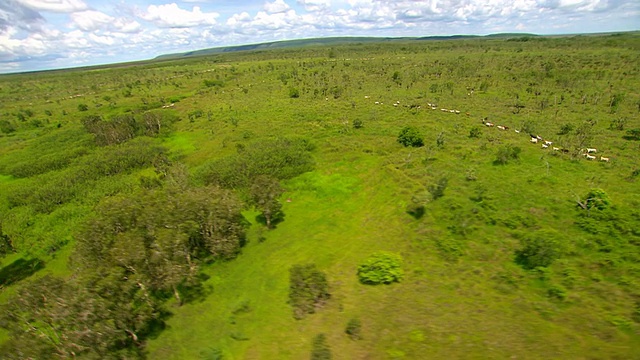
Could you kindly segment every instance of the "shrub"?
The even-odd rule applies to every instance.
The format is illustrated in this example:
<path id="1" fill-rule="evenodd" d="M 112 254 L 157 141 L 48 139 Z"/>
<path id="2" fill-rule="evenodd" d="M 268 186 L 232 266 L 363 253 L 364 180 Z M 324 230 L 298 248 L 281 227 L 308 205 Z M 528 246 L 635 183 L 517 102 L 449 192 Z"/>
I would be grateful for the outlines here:
<path id="1" fill-rule="evenodd" d="M 590 210 L 593 209 L 601 210 L 605 210 L 610 207 L 611 203 L 610 199 L 604 190 L 597 188 L 595 188 L 590 190 L 586 197 L 586 208 Z"/>
<path id="2" fill-rule="evenodd" d="M 360 320 L 356 318 L 352 318 L 347 324 L 345 331 L 345 332 L 351 339 L 356 340 L 361 338 L 361 322 Z"/>
<path id="3" fill-rule="evenodd" d="M 359 129 L 363 127 L 364 125 L 362 120 L 357 119 L 353 121 L 353 128 L 355 129 Z"/>
<path id="4" fill-rule="evenodd" d="M 322 272 L 316 269 L 315 264 L 295 265 L 290 270 L 290 282 L 289 303 L 293 306 L 294 318 L 301 319 L 307 314 L 315 313 L 316 308 L 321 307 L 330 297 L 326 275 Z"/>
<path id="5" fill-rule="evenodd" d="M 79 104 L 78 106 L 78 110 L 81 111 L 86 111 L 88 110 L 88 106 L 85 104 Z"/>
<path id="6" fill-rule="evenodd" d="M 298 98 L 300 97 L 300 93 L 299 89 L 295 88 L 290 88 L 289 91 L 289 97 L 292 98 Z"/>
<path id="7" fill-rule="evenodd" d="M 420 147 L 424 146 L 424 141 L 422 136 L 416 127 L 407 126 L 402 129 L 399 134 L 397 141 L 401 144 L 406 147 Z"/>
<path id="8" fill-rule="evenodd" d="M 555 232 L 549 231 L 539 231 L 525 237 L 521 241 L 522 247 L 516 251 L 516 262 L 527 269 L 534 269 L 538 267 L 546 267 L 552 264 L 556 259 L 560 258 L 563 252 L 562 245 L 558 240 Z"/>
<path id="9" fill-rule="evenodd" d="M 509 144 L 499 147 L 494 162 L 495 165 L 503 165 L 507 164 L 511 160 L 518 160 L 521 150 L 519 147 L 515 147 Z"/>
<path id="10" fill-rule="evenodd" d="M 330 348 L 327 342 L 325 334 L 318 334 L 314 339 L 312 347 L 311 360 L 330 360 L 332 357 Z"/>
<path id="11" fill-rule="evenodd" d="M 558 133 L 558 135 L 566 135 L 570 133 L 574 130 L 574 126 L 572 124 L 566 123 L 562 125 Z"/>
<path id="12" fill-rule="evenodd" d="M 434 184 L 428 186 L 428 190 L 431 195 L 433 200 L 436 200 L 444 196 L 444 191 L 446 188 L 448 184 L 448 178 L 446 177 L 442 177 L 436 182 L 438 183 Z"/>
<path id="13" fill-rule="evenodd" d="M 482 135 L 482 131 L 481 127 L 477 126 L 472 127 L 469 134 L 469 138 L 478 138 Z"/>
<path id="14" fill-rule="evenodd" d="M 633 129 L 627 130 L 626 134 L 623 138 L 627 140 L 640 140 L 640 128 L 637 128 Z"/>
<path id="15" fill-rule="evenodd" d="M 401 267 L 402 261 L 402 257 L 398 254 L 387 252 L 377 252 L 372 255 L 363 263 L 359 265 L 357 274 L 361 283 L 374 285 L 381 284 L 388 284 L 401 281 L 403 277 L 404 273 Z"/>

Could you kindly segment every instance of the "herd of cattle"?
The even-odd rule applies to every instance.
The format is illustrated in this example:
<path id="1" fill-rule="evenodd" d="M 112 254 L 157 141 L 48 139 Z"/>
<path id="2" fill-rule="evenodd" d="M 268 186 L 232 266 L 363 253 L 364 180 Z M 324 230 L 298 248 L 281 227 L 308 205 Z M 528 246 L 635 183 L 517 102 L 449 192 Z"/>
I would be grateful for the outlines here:
<path id="1" fill-rule="evenodd" d="M 529 134 L 531 138 L 530 142 L 534 144 L 542 143 L 541 144 L 542 149 L 548 149 L 550 146 L 553 151 L 565 153 L 569 153 L 569 150 L 564 148 L 553 146 L 553 142 L 542 138 L 541 136 L 534 134 Z M 585 157 L 588 160 L 597 160 L 596 156 L 590 154 L 597 154 L 597 148 L 587 148 L 581 150 L 581 155 Z M 497 125 L 488 121 L 487 118 L 483 118 L 482 123 L 488 127 L 495 127 L 500 130 L 506 131 L 511 129 L 507 126 L 501 125 Z M 449 113 L 460 114 L 460 110 L 440 108 L 441 111 Z M 404 106 L 412 109 L 416 108 L 420 110 L 421 106 L 417 104 L 404 105 Z M 438 110 L 437 104 L 427 103 L 428 107 L 432 110 Z M 610 158 L 606 157 L 600 156 L 599 160 L 605 162 L 610 162 Z M 393 103 L 394 108 L 400 106 L 400 101 L 398 100 Z M 375 100 L 374 105 L 382 105 L 385 103 Z M 514 129 L 515 133 L 520 133 L 520 130 Z M 369 99 L 369 96 L 365 96 L 365 99 Z M 469 112 L 464 114 L 470 116 Z"/>
<path id="2" fill-rule="evenodd" d="M 541 147 L 544 149 L 551 147 L 553 151 L 559 151 L 567 154 L 570 150 L 553 146 L 553 142 L 548 140 L 543 139 L 541 136 L 534 134 L 530 134 L 530 143 L 536 144 L 541 143 Z M 596 156 L 589 154 L 593 154 L 597 153 L 597 148 L 587 148 L 585 149 L 581 149 L 581 154 L 586 157 L 587 160 L 596 160 Z M 509 127 L 500 125 L 496 125 L 488 121 L 486 117 L 481 120 L 483 124 L 488 127 L 496 127 L 496 128 L 504 131 L 509 130 Z M 600 156 L 600 161 L 609 162 L 611 158 L 607 157 Z M 515 132 L 520 134 L 520 130 L 515 129 Z"/>

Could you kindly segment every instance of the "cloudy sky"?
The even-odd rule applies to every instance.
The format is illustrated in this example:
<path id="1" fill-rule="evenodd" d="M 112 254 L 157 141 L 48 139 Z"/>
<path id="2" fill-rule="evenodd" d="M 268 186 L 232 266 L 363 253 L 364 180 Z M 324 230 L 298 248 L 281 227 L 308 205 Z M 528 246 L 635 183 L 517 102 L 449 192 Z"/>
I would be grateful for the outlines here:
<path id="1" fill-rule="evenodd" d="M 624 31 L 640 29 L 640 0 L 314 0 L 185 0 L 179 1 L 159 0 L 0 0 L 0 73 L 70 67 L 147 59 L 163 54 L 213 47 L 312 37 L 343 36 L 416 36 L 470 34 L 482 35 L 501 32 L 524 32 L 542 34 Z"/>

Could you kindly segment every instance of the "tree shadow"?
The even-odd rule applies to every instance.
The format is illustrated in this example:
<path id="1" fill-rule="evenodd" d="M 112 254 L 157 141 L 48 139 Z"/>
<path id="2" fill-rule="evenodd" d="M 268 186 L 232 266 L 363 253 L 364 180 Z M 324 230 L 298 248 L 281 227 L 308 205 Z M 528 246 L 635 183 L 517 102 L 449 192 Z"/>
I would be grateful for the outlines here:
<path id="1" fill-rule="evenodd" d="M 34 259 L 26 260 L 22 258 L 16 260 L 12 263 L 0 269 L 0 287 L 9 286 L 24 279 L 29 277 L 44 267 L 45 263 L 38 259 Z"/>

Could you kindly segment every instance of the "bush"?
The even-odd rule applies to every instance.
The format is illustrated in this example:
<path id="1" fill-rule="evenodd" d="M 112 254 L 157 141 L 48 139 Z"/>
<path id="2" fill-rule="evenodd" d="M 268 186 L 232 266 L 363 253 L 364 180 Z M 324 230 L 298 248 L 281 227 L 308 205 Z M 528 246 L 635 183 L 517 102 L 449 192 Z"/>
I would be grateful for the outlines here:
<path id="1" fill-rule="evenodd" d="M 327 342 L 325 334 L 319 334 L 314 338 L 311 356 L 311 360 L 330 360 L 332 357 L 330 348 Z"/>
<path id="2" fill-rule="evenodd" d="M 516 262 L 527 269 L 534 269 L 538 267 L 546 267 L 552 264 L 556 259 L 560 258 L 563 252 L 562 245 L 558 240 L 555 232 L 551 231 L 540 231 L 529 235 L 521 240 L 522 247 L 516 251 Z"/>
<path id="3" fill-rule="evenodd" d="M 511 160 L 518 160 L 521 150 L 519 147 L 515 147 L 509 144 L 507 145 L 501 146 L 498 150 L 496 154 L 496 158 L 494 161 L 494 165 L 503 165 L 507 164 Z"/>
<path id="4" fill-rule="evenodd" d="M 478 138 L 482 135 L 482 131 L 481 127 L 477 126 L 472 127 L 469 134 L 469 138 Z"/>
<path id="5" fill-rule="evenodd" d="M 316 308 L 321 307 L 330 297 L 326 275 L 317 269 L 313 263 L 308 265 L 295 265 L 290 270 L 290 280 L 289 303 L 293 306 L 294 318 L 301 319 L 307 314 L 315 313 Z"/>
<path id="6" fill-rule="evenodd" d="M 299 89 L 295 88 L 290 88 L 289 91 L 289 97 L 292 98 L 298 98 L 300 97 L 300 93 Z"/>
<path id="7" fill-rule="evenodd" d="M 363 127 L 364 125 L 362 120 L 357 119 L 353 121 L 353 128 L 355 129 L 359 129 Z"/>
<path id="8" fill-rule="evenodd" d="M 401 281 L 403 277 L 404 273 L 401 267 L 402 261 L 402 257 L 398 254 L 387 252 L 379 252 L 373 254 L 360 265 L 359 265 L 357 274 L 361 283 L 373 285 L 382 284 L 388 284 Z"/>
<path id="9" fill-rule="evenodd" d="M 428 186 L 428 190 L 431 195 L 433 200 L 436 200 L 444 196 L 444 191 L 446 188 L 448 184 L 448 179 L 445 177 L 441 177 L 437 182 L 436 184 L 431 184 L 433 185 Z"/>
<path id="10" fill-rule="evenodd" d="M 345 332 L 350 338 L 354 340 L 361 339 L 361 322 L 358 318 L 353 318 L 348 322 L 346 327 Z"/>
<path id="11" fill-rule="evenodd" d="M 594 209 L 601 210 L 605 210 L 610 207 L 611 203 L 610 199 L 604 190 L 597 188 L 595 188 L 590 190 L 586 197 L 586 206 L 588 210 Z"/>
<path id="12" fill-rule="evenodd" d="M 78 106 L 78 110 L 81 111 L 86 111 L 88 110 L 88 106 L 85 104 L 79 104 Z"/>
<path id="13" fill-rule="evenodd" d="M 563 125 L 562 125 L 558 133 L 558 135 L 566 135 L 570 133 L 574 130 L 574 126 L 572 124 L 566 123 Z"/>
<path id="14" fill-rule="evenodd" d="M 416 127 L 407 126 L 402 129 L 398 136 L 397 141 L 401 144 L 406 147 L 420 147 L 424 146 L 424 139 Z"/>

